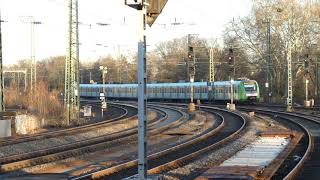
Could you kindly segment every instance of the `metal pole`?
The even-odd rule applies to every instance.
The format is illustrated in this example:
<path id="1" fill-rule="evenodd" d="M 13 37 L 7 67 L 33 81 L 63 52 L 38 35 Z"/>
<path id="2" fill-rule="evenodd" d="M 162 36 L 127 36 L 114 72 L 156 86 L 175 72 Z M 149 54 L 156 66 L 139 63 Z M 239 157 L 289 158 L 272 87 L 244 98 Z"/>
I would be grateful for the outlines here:
<path id="1" fill-rule="evenodd" d="M 191 103 L 195 102 L 194 101 L 194 87 L 195 73 L 195 54 L 193 54 L 193 60 L 194 72 L 192 72 L 191 76 L 190 80 L 191 78 Z"/>
<path id="2" fill-rule="evenodd" d="M 214 53 L 213 48 L 210 48 L 209 55 L 210 56 L 209 61 L 210 61 L 209 64 L 210 64 L 209 69 L 209 96 L 210 100 L 212 100 L 214 96 L 213 91 L 214 93 L 214 88 L 213 90 L 214 84 L 215 73 L 214 60 Z"/>
<path id="3" fill-rule="evenodd" d="M 18 79 L 17 83 L 18 93 L 20 93 L 20 72 L 17 73 L 18 78 L 16 79 Z"/>
<path id="4" fill-rule="evenodd" d="M 76 45 L 75 43 L 76 47 L 76 57 L 74 61 L 75 61 L 75 67 L 74 72 L 76 77 L 75 78 L 75 91 L 77 92 L 75 96 L 76 100 L 75 106 L 76 116 L 78 124 L 80 124 L 80 82 L 80 68 L 79 51 L 79 30 L 78 25 L 79 27 L 79 21 L 78 0 L 75 0 L 75 16 L 76 22 L 75 27 Z"/>
<path id="5" fill-rule="evenodd" d="M 35 88 L 34 86 L 35 82 L 34 76 L 35 72 L 34 66 L 35 56 L 34 38 L 34 18 L 33 16 L 29 17 L 31 18 L 30 27 L 31 25 L 31 56 L 30 73 L 30 84 L 31 92 L 32 94 Z"/>
<path id="6" fill-rule="evenodd" d="M 319 89 L 320 91 L 319 86 L 319 80 L 318 73 L 319 69 L 318 71 L 319 66 L 318 68 L 319 61 L 318 63 L 318 57 L 317 60 L 315 67 L 315 72 L 316 86 L 316 101 L 319 101 L 319 92 L 320 94 Z"/>
<path id="7" fill-rule="evenodd" d="M 287 92 L 288 92 L 287 103 L 287 111 L 293 111 L 293 105 L 292 107 L 293 102 L 293 98 L 292 87 L 293 86 L 292 79 L 292 61 L 291 52 L 292 48 L 291 41 L 290 39 L 288 43 L 287 60 L 287 75 L 288 80 L 287 89 L 288 87 Z"/>
<path id="8" fill-rule="evenodd" d="M 143 180 L 147 178 L 147 131 L 146 127 L 147 123 L 146 114 L 146 100 L 147 102 L 146 95 L 146 42 L 145 29 L 146 31 L 146 13 L 145 0 L 142 0 L 141 8 L 138 8 L 139 12 L 139 16 L 140 22 L 139 31 L 138 54 L 138 117 L 139 121 L 138 128 L 139 143 L 138 156 L 138 169 L 139 179 Z"/>
<path id="9" fill-rule="evenodd" d="M 309 84 L 308 79 L 306 76 L 305 85 L 305 99 L 306 97 L 305 101 L 308 101 L 308 82 Z"/>
<path id="10" fill-rule="evenodd" d="M 230 88 L 231 92 L 230 91 L 231 94 L 231 103 L 232 105 L 234 101 L 233 92 L 233 81 L 234 81 L 232 77 L 230 82 L 231 84 L 231 90 Z"/>
<path id="11" fill-rule="evenodd" d="M 67 48 L 67 52 L 65 68 L 65 97 L 64 95 L 66 109 L 67 113 L 67 126 L 71 125 L 70 124 L 71 118 L 71 113 L 70 109 L 71 103 L 71 95 L 70 91 L 71 87 L 70 83 L 71 79 L 71 66 L 72 66 L 71 62 L 71 58 L 72 52 L 71 53 L 72 43 L 72 22 L 73 24 L 72 17 L 72 0 L 69 0 L 68 5 L 68 19 L 68 37 L 67 44 L 68 42 Z"/>
<path id="12" fill-rule="evenodd" d="M 268 69 L 268 84 L 269 82 L 268 91 L 268 102 L 271 103 L 272 103 L 272 84 L 271 67 L 272 63 L 271 50 L 271 27 L 270 20 L 268 20 L 268 28 L 267 32 L 268 36 L 267 38 L 268 38 L 268 66 L 267 71 Z"/>
<path id="13" fill-rule="evenodd" d="M 103 92 L 105 97 L 105 85 L 104 87 L 105 83 L 105 73 L 103 69 L 102 71 L 103 85 Z"/>
<path id="14" fill-rule="evenodd" d="M 65 105 L 67 113 L 67 125 L 69 125 L 72 119 L 77 120 L 78 124 L 80 123 L 80 116 L 79 111 L 80 107 L 79 84 L 80 77 L 79 74 L 79 46 L 78 13 L 78 0 L 69 0 L 68 4 L 69 18 L 68 27 L 67 54 L 66 58 L 65 81 Z"/>
<path id="15" fill-rule="evenodd" d="M 209 81 L 210 83 L 214 82 L 214 72 L 215 74 L 214 69 L 215 71 L 214 66 L 214 62 L 213 57 L 214 53 L 213 48 L 210 48 L 210 54 L 209 52 L 210 56 L 210 60 L 209 64 L 210 62 L 209 71 Z"/>
<path id="16" fill-rule="evenodd" d="M 191 38 L 191 34 L 188 34 L 187 40 L 188 42 L 187 41 L 188 47 L 188 51 L 190 51 L 188 55 L 188 56 L 191 55 L 191 59 L 189 56 L 188 59 L 188 70 L 190 82 L 190 102 L 193 103 L 194 99 L 194 85 L 193 83 L 195 79 L 195 55 L 192 45 Z"/>
<path id="17" fill-rule="evenodd" d="M 1 11 L 0 13 L 0 112 L 1 112 L 5 111 L 4 94 L 4 87 L 3 70 L 3 64 L 2 60 L 3 62 L 2 55 L 2 31 L 1 26 L 2 22 L 1 17 Z"/>
<path id="18" fill-rule="evenodd" d="M 117 78 L 119 83 L 121 83 L 122 79 L 121 78 L 121 68 L 120 70 L 121 62 L 121 55 L 120 50 L 120 46 L 118 43 L 118 54 L 117 52 L 118 56 L 117 70 L 117 74 L 118 78 Z"/>
<path id="19" fill-rule="evenodd" d="M 25 70 L 24 74 L 25 74 L 24 78 L 25 82 L 24 92 L 28 91 L 27 90 L 27 70 Z"/>
<path id="20" fill-rule="evenodd" d="M 89 83 L 91 83 L 92 78 L 92 74 L 90 70 L 89 75 L 90 78 Z"/>
<path id="21" fill-rule="evenodd" d="M 272 82 L 271 72 L 270 68 L 271 70 L 271 63 L 272 65 L 271 60 L 271 28 L 270 19 L 268 19 L 267 22 L 267 52 L 268 50 L 267 59 L 267 84 L 268 82 L 267 92 L 268 102 L 271 103 L 272 101 L 271 97 L 272 93 L 272 85 L 271 81 Z"/>
<path id="22" fill-rule="evenodd" d="M 191 84 L 190 82 L 191 87 L 189 88 L 191 88 L 191 92 L 189 93 L 191 93 L 190 102 L 193 103 L 194 99 L 194 83 L 193 85 L 194 81 L 195 80 L 191 79 Z"/>
<path id="23" fill-rule="evenodd" d="M 233 74 L 231 80 L 231 90 L 230 88 L 231 92 L 230 91 L 232 100 L 231 104 L 235 103 L 234 102 L 234 96 L 233 87 L 235 76 L 235 72 L 236 66 L 235 68 L 235 63 L 236 59 L 235 61 L 236 56 L 234 54 L 233 57 Z"/>

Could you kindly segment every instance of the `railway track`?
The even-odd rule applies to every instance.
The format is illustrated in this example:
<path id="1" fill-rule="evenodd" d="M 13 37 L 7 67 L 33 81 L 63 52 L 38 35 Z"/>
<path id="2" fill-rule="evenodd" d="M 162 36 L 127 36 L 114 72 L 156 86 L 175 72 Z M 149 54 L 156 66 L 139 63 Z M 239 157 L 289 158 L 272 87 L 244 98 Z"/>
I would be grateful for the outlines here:
<path id="1" fill-rule="evenodd" d="M 225 143 L 233 138 L 243 130 L 246 126 L 246 122 L 245 118 L 237 114 L 215 108 L 207 107 L 206 111 L 213 113 L 217 118 L 221 122 L 219 126 L 211 129 L 205 133 L 197 137 L 178 145 L 154 154 L 148 155 L 148 164 L 149 168 L 148 173 L 151 174 L 157 173 L 171 169 L 183 164 L 191 161 L 209 151 L 224 143 Z M 110 168 L 80 176 L 70 178 L 73 179 L 95 179 L 99 178 L 114 179 L 120 179 L 128 177 L 134 175 L 137 171 L 137 160 L 133 160 L 128 162 L 111 167 Z"/>
<path id="2" fill-rule="evenodd" d="M 117 105 L 112 105 L 113 107 L 117 107 L 120 111 L 124 112 L 119 116 L 115 118 L 104 121 L 89 124 L 81 126 L 74 127 L 60 130 L 34 134 L 21 136 L 19 137 L 15 137 L 1 138 L 0 141 L 0 146 L 4 146 L 21 143 L 25 142 L 32 141 L 49 138 L 61 136 L 76 134 L 77 133 L 89 131 L 94 129 L 98 127 L 102 127 L 111 125 L 115 123 L 120 120 L 123 120 L 136 117 L 136 111 L 137 113 L 136 107 L 129 105 L 123 105 L 121 106 Z"/>
<path id="3" fill-rule="evenodd" d="M 246 107 L 246 108 L 238 106 L 237 109 L 248 111 L 254 111 L 254 112 L 272 117 L 273 119 L 280 120 L 286 124 L 291 123 L 291 128 L 294 126 L 304 132 L 305 136 L 302 141 L 302 145 L 299 145 L 288 157 L 285 162 L 278 170 L 274 175 L 272 179 L 318 179 L 320 176 L 320 153 L 319 155 L 320 149 L 320 137 L 320 121 L 319 117 L 299 112 L 297 113 L 289 113 L 282 111 L 278 111 L 258 108 Z M 299 161 L 295 160 L 295 156 L 299 158 L 296 154 L 301 155 L 301 159 Z M 186 106 L 183 104 L 178 104 L 181 106 Z M 207 106 L 199 106 L 202 108 Z M 299 109 L 305 109 L 304 107 Z"/>
<path id="4" fill-rule="evenodd" d="M 305 145 L 301 148 L 300 146 L 301 155 L 301 159 L 297 162 L 292 165 L 292 156 L 288 158 L 286 163 L 279 168 L 286 172 L 281 172 L 282 176 L 279 175 L 275 178 L 288 179 L 319 179 L 320 175 L 320 153 L 319 155 L 320 149 L 320 130 L 319 132 L 320 127 L 320 123 L 319 119 L 312 118 L 302 115 L 293 113 L 281 112 L 256 108 L 244 108 L 238 107 L 238 109 L 245 111 L 254 111 L 259 114 L 270 116 L 274 119 L 279 120 L 286 121 L 294 124 L 301 128 L 305 134 L 307 140 L 303 144 Z M 287 168 L 291 166 L 291 169 Z"/>
<path id="5" fill-rule="evenodd" d="M 134 140 L 137 136 L 137 128 L 135 127 L 133 128 L 127 129 L 120 132 L 109 134 L 95 138 L 60 146 L 28 153 L 9 156 L 5 157 L 0 160 L 1 165 L 0 172 L 5 173 L 27 167 L 59 160 L 74 156 L 81 155 L 84 153 L 94 152 L 109 147 L 116 145 L 121 142 Z M 155 126 L 158 124 L 162 123 L 169 118 L 165 110 L 166 109 L 169 111 L 170 108 L 157 109 L 159 111 L 166 115 L 161 118 L 149 122 L 148 128 L 150 129 L 150 135 L 156 134 L 168 129 L 171 125 L 177 123 L 171 120 L 171 123 L 162 125 L 164 126 Z M 179 111 L 181 114 L 177 121 L 185 118 L 185 114 Z M 151 108 L 156 109 L 155 106 Z"/>

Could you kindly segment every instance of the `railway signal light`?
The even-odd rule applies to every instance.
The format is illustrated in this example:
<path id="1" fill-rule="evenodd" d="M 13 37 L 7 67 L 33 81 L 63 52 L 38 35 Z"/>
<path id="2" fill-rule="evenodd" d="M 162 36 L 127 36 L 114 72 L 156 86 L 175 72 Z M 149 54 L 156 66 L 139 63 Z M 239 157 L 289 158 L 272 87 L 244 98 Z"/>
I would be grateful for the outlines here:
<path id="1" fill-rule="evenodd" d="M 234 60 L 233 49 L 231 48 L 229 48 L 228 60 L 228 64 L 231 66 L 232 65 L 234 65 Z"/>
<path id="2" fill-rule="evenodd" d="M 193 60 L 193 47 L 188 47 L 188 58 L 189 60 Z"/>
<path id="3" fill-rule="evenodd" d="M 309 74 L 310 72 L 310 66 L 309 59 L 305 59 L 304 61 L 304 65 L 306 74 Z"/>

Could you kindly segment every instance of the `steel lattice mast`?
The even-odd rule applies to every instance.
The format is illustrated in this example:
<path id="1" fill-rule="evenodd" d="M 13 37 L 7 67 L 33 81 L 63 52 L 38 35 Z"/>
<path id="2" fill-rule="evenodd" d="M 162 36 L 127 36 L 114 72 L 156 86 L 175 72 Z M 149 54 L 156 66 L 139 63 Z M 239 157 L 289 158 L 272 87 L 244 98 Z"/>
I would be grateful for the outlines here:
<path id="1" fill-rule="evenodd" d="M 67 51 L 65 68 L 65 104 L 67 115 L 67 125 L 69 125 L 72 120 L 77 120 L 79 124 L 79 107 L 80 103 L 79 94 L 79 40 L 78 17 L 78 0 L 69 0 L 68 5 L 68 13 L 69 15 L 68 30 Z"/>
<path id="2" fill-rule="evenodd" d="M 214 73 L 215 75 L 214 69 L 215 71 L 214 64 L 214 52 L 213 48 L 210 48 L 209 53 L 209 58 L 210 56 L 209 62 L 210 60 L 209 66 L 210 64 L 209 69 L 209 82 L 212 83 L 215 81 L 214 78 Z"/>
<path id="3" fill-rule="evenodd" d="M 31 16 L 31 23 L 30 21 L 31 29 L 31 54 L 30 77 L 30 83 L 31 93 L 33 93 L 35 91 L 36 87 L 36 67 L 35 50 L 35 39 L 34 41 L 35 33 L 34 27 L 35 23 L 34 18 L 35 17 Z"/>
<path id="4" fill-rule="evenodd" d="M 2 34 L 1 25 L 2 21 L 1 18 L 1 11 L 0 14 L 0 112 L 1 112 L 5 111 L 4 98 L 4 86 L 3 71 L 2 54 Z"/>
<path id="5" fill-rule="evenodd" d="M 211 47 L 209 51 L 209 89 L 208 89 L 210 93 L 209 94 L 209 99 L 212 100 L 213 98 L 213 88 L 212 88 L 214 84 L 215 78 L 214 80 L 215 75 L 214 77 L 215 72 L 214 61 L 214 51 L 212 47 Z"/>
<path id="6" fill-rule="evenodd" d="M 293 90 L 292 71 L 292 55 L 291 53 L 292 49 L 292 45 L 290 41 L 290 39 L 288 44 L 287 61 L 287 80 L 288 82 L 287 89 L 288 87 L 287 91 L 288 95 L 287 100 L 287 111 L 292 111 L 293 109 Z"/>

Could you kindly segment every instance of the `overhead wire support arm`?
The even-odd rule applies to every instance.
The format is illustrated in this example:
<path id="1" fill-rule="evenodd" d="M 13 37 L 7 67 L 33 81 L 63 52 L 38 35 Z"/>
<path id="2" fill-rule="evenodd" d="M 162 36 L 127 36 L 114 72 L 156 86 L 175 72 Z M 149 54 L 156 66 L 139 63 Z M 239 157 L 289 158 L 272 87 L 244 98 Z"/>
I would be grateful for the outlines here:
<path id="1" fill-rule="evenodd" d="M 18 75 L 18 80 L 19 80 L 20 74 L 21 73 L 25 74 L 24 75 L 24 84 L 25 84 L 24 88 L 24 92 L 28 91 L 27 90 L 28 83 L 27 82 L 27 78 L 28 74 L 27 73 L 27 69 L 23 70 L 3 70 L 3 76 L 7 73 L 19 74 Z M 20 81 L 17 81 L 19 82 L 20 82 Z"/>
<path id="2" fill-rule="evenodd" d="M 30 52 L 31 50 L 30 57 L 30 91 L 33 95 L 36 89 L 37 77 L 37 71 L 35 51 L 35 25 L 37 25 L 44 24 L 40 21 L 35 21 L 35 20 L 34 16 L 21 16 L 22 20 L 20 20 L 24 23 L 30 24 L 30 31 L 31 35 L 30 37 L 31 47 Z"/>

